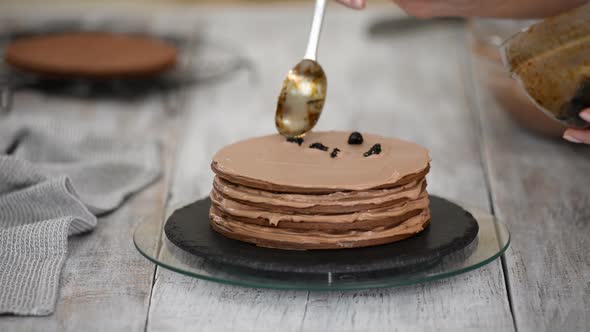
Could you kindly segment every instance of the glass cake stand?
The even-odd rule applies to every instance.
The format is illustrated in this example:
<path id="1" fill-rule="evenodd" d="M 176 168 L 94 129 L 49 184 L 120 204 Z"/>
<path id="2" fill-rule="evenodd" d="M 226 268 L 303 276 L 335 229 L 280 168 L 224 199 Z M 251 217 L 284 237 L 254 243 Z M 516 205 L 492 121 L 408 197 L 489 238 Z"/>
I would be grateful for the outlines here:
<path id="1" fill-rule="evenodd" d="M 479 268 L 493 261 L 504 253 L 510 242 L 510 235 L 505 225 L 499 222 L 492 216 L 480 210 L 467 209 L 475 218 L 479 226 L 477 238 L 465 248 L 420 267 L 406 270 L 376 271 L 361 273 L 289 273 L 271 272 L 210 262 L 203 258 L 184 251 L 168 240 L 163 231 L 164 223 L 146 222 L 137 227 L 134 234 L 134 244 L 141 254 L 154 263 L 164 268 L 189 276 L 210 281 L 248 287 L 293 290 L 350 290 L 404 286 L 447 278 Z M 345 249 L 352 251 L 356 249 Z"/>

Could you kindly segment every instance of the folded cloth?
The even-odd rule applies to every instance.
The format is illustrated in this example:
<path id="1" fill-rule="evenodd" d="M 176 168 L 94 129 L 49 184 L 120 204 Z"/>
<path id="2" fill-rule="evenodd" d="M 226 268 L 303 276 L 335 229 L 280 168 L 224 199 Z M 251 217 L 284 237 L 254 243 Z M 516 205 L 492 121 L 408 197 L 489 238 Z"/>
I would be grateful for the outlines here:
<path id="1" fill-rule="evenodd" d="M 80 133 L 74 135 L 62 134 L 38 128 L 4 123 L 0 125 L 0 313 L 10 313 L 22 315 L 47 315 L 52 313 L 56 302 L 60 273 L 67 254 L 67 236 L 92 230 L 97 224 L 96 216 L 113 210 L 120 206 L 128 196 L 154 181 L 160 173 L 159 147 L 156 141 L 138 144 Z"/>

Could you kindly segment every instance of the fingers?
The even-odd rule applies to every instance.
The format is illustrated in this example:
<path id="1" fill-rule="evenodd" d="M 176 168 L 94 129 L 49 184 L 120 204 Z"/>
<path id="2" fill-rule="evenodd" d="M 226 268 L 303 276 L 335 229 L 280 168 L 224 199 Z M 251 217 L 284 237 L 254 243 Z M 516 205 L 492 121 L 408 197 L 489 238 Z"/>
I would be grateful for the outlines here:
<path id="1" fill-rule="evenodd" d="M 571 142 L 575 143 L 579 143 L 590 144 L 590 130 L 569 129 L 564 132 L 563 138 Z"/>
<path id="2" fill-rule="evenodd" d="M 587 110 L 582 111 L 579 115 L 582 119 L 589 123 L 590 123 L 590 109 L 585 109 Z"/>
<path id="3" fill-rule="evenodd" d="M 569 129 L 564 132 L 563 138 L 571 142 L 576 143 L 581 143 L 590 144 L 590 129 L 585 130 L 573 129 Z M 580 117 L 584 120 L 590 123 L 590 108 L 580 113 Z"/>
<path id="4" fill-rule="evenodd" d="M 338 2 L 348 7 L 355 9 L 361 9 L 365 8 L 366 4 L 366 0 L 335 0 Z"/>
<path id="5" fill-rule="evenodd" d="M 424 19 L 428 18 L 432 18 L 438 14 L 434 8 L 433 3 L 428 1 L 414 0 L 394 0 L 392 1 L 408 14 L 415 17 Z M 445 2 L 442 3 L 445 4 Z"/>

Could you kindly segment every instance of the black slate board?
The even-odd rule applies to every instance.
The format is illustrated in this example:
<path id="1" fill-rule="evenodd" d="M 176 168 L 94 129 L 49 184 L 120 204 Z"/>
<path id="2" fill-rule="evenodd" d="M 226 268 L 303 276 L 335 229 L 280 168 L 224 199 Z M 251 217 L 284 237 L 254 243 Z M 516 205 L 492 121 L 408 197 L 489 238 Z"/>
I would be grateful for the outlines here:
<path id="1" fill-rule="evenodd" d="M 430 195 L 431 222 L 427 229 L 412 238 L 384 245 L 361 248 L 330 250 L 294 251 L 264 248 L 224 237 L 211 229 L 209 225 L 209 217 L 210 199 L 204 199 L 177 210 L 168 219 L 165 226 L 165 234 L 171 242 L 183 250 L 203 258 L 212 263 L 269 272 L 314 273 L 352 273 L 404 269 L 414 269 L 422 265 L 431 265 L 445 256 L 466 247 L 477 237 L 479 226 L 473 216 L 458 205 L 436 196 Z"/>

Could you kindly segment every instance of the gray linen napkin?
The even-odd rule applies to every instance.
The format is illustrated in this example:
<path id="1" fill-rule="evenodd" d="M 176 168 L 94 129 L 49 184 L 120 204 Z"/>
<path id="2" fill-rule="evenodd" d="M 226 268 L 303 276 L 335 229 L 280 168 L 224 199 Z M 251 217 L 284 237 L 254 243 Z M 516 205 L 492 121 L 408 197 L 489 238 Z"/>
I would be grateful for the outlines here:
<path id="1" fill-rule="evenodd" d="M 67 236 L 92 230 L 97 224 L 96 216 L 111 211 L 121 205 L 127 197 L 155 180 L 160 172 L 159 145 L 154 141 L 141 144 L 117 141 L 78 132 L 58 134 L 54 131 L 45 131 L 41 128 L 4 123 L 0 127 L 0 313 L 10 313 L 22 315 L 47 315 L 53 312 L 57 296 L 60 272 L 67 255 Z"/>

